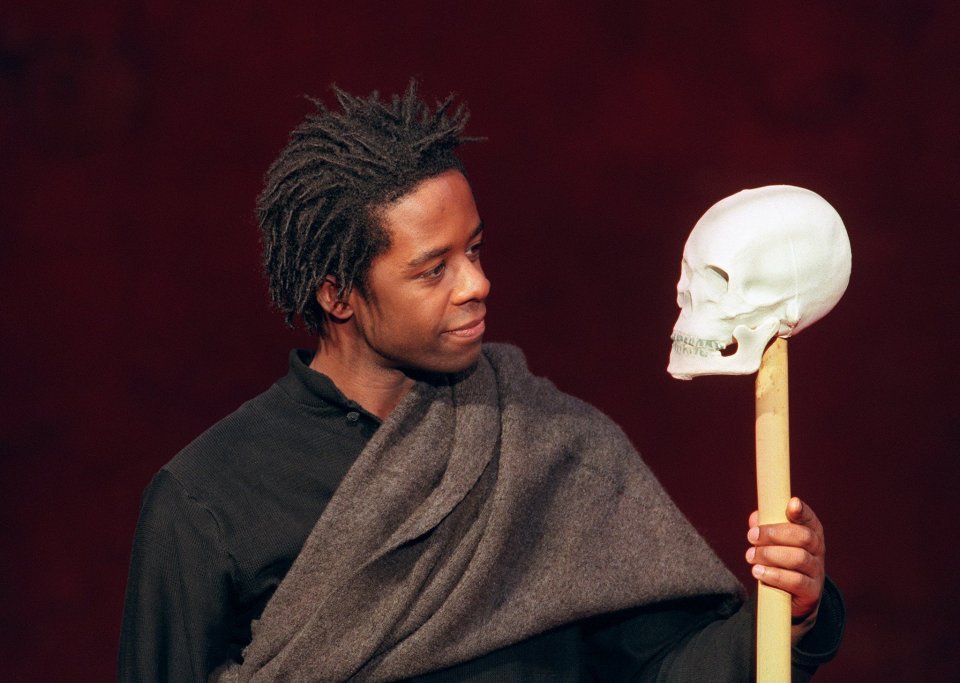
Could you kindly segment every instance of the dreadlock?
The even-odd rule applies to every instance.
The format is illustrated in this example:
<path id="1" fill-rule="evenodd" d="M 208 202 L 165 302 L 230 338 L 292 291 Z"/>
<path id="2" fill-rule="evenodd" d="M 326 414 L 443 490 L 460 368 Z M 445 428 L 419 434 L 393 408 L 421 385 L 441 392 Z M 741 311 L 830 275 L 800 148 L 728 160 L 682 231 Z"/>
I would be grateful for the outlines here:
<path id="1" fill-rule="evenodd" d="M 269 169 L 257 206 L 264 247 L 264 262 L 272 301 L 284 314 L 289 326 L 299 314 L 307 330 L 323 337 L 326 315 L 315 296 L 326 275 L 336 279 L 338 297 L 344 298 L 354 287 L 365 294 L 365 282 L 372 260 L 390 247 L 390 236 L 377 219 L 377 210 L 410 192 L 420 182 L 452 169 L 464 170 L 454 151 L 459 144 L 475 139 L 461 136 L 469 116 L 463 104 L 450 113 L 454 95 L 437 104 L 434 111 L 418 98 L 416 81 L 411 81 L 403 96 L 394 95 L 389 103 L 381 101 L 377 90 L 363 100 L 332 86 L 342 111 L 330 111 L 320 100 L 312 100 L 317 108 L 291 134 L 289 143 Z"/>

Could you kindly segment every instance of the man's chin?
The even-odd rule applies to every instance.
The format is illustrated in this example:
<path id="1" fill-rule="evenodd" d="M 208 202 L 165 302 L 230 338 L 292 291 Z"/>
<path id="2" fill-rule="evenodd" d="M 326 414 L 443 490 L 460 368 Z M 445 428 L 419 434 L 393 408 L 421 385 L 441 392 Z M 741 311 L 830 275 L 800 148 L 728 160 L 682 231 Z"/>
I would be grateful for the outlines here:
<path id="1" fill-rule="evenodd" d="M 481 345 L 477 344 L 475 349 L 470 353 L 460 354 L 456 357 L 445 357 L 420 367 L 407 369 L 406 374 L 412 378 L 418 380 L 433 382 L 440 378 L 451 376 L 459 377 L 469 375 L 478 366 L 481 349 Z"/>

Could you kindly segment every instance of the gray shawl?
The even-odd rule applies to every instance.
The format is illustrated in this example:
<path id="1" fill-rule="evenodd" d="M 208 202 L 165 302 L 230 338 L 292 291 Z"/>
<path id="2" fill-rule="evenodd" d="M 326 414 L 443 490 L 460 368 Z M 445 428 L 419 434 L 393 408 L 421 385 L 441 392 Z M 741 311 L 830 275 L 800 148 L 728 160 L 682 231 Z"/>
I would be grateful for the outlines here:
<path id="1" fill-rule="evenodd" d="M 529 373 L 519 349 L 488 343 L 475 370 L 444 384 L 417 383 L 376 433 L 344 479 L 254 629 L 242 669 L 225 676 L 254 681 L 385 681 L 409 677 L 466 661 L 555 627 L 592 615 L 685 596 L 742 592 L 738 583 L 673 504 L 619 428 L 598 411 Z"/>

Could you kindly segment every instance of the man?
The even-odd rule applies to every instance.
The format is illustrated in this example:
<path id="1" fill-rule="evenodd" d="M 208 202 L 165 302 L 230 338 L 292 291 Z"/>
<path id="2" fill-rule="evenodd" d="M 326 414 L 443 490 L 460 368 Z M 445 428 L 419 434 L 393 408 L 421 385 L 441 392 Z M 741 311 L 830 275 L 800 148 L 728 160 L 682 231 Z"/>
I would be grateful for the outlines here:
<path id="1" fill-rule="evenodd" d="M 456 154 L 467 116 L 447 100 L 431 113 L 412 85 L 402 97 L 358 99 L 336 90 L 342 112 L 317 105 L 269 171 L 259 206 L 271 295 L 290 323 L 298 316 L 318 338 L 316 353 L 292 352 L 289 374 L 194 441 L 158 473 L 144 494 L 128 584 L 120 653 L 121 680 L 416 680 L 420 681 L 749 680 L 752 669 L 754 602 L 743 602 L 742 589 L 678 512 L 616 426 L 594 410 L 529 374 L 516 348 L 482 344 L 489 286 L 479 260 L 485 228 Z M 834 653 L 842 630 L 842 602 L 825 577 L 823 531 L 811 508 L 793 499 L 786 524 L 758 527 L 751 517 L 748 556 L 756 577 L 793 595 L 794 676 L 802 681 Z"/>

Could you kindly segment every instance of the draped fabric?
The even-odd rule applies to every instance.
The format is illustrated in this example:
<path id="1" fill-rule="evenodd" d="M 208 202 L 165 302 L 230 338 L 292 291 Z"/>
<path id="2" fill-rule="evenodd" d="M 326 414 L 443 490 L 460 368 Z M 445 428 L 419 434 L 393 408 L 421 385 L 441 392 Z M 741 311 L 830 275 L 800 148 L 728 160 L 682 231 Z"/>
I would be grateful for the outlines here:
<path id="1" fill-rule="evenodd" d="M 466 661 L 557 626 L 600 613 L 691 595 L 741 593 L 743 589 L 673 504 L 620 429 L 598 411 L 529 373 L 519 349 L 488 343 L 473 371 L 435 383 L 418 382 L 375 434 L 344 479 L 254 629 L 242 668 L 223 673 L 223 680 L 382 681 L 408 677 Z"/>

